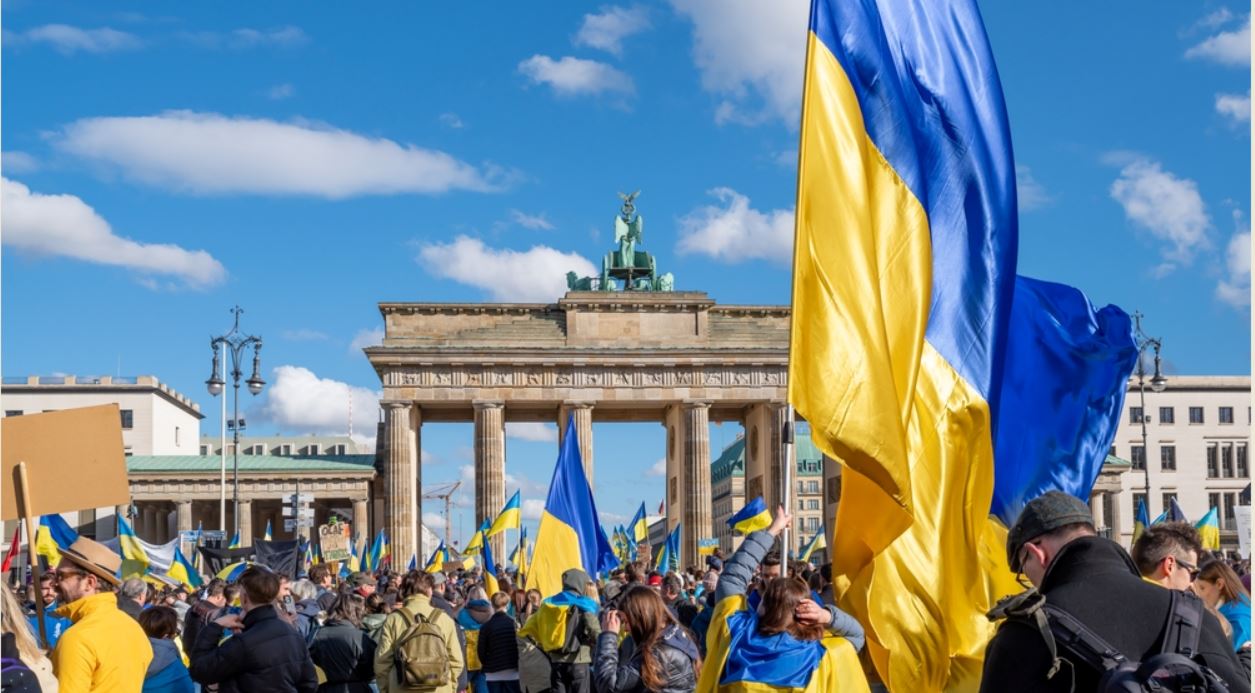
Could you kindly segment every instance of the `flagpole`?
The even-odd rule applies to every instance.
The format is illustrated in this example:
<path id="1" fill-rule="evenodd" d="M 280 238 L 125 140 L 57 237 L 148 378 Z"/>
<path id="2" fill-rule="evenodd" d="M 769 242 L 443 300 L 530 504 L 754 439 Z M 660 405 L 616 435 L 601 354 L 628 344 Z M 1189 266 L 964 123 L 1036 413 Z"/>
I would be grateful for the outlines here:
<path id="1" fill-rule="evenodd" d="M 221 398 L 220 433 L 220 529 L 225 535 L 226 483 L 226 396 Z M 225 364 L 226 355 L 225 342 L 219 345 L 221 353 L 220 363 Z"/>
<path id="2" fill-rule="evenodd" d="M 792 474 L 794 465 L 793 461 L 794 445 L 794 409 L 792 403 L 788 403 L 786 411 L 787 416 L 782 435 L 784 446 L 784 468 L 782 476 L 783 486 L 782 492 L 780 497 L 787 513 L 792 512 L 792 508 L 790 495 Z M 786 566 L 790 548 L 790 527 L 786 525 L 781 535 L 782 539 L 782 553 L 786 558 Z M 787 570 L 782 574 L 788 575 Z"/>

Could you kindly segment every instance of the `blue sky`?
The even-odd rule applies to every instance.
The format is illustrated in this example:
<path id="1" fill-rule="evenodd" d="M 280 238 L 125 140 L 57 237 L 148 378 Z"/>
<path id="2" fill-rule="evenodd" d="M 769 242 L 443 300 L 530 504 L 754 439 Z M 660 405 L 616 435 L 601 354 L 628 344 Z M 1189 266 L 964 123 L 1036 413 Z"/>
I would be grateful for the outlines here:
<path id="1" fill-rule="evenodd" d="M 202 403 L 205 433 L 218 430 L 217 404 L 203 390 L 209 367 L 208 337 L 230 328 L 230 306 L 244 306 L 243 328 L 263 336 L 267 392 L 246 404 L 251 429 L 260 432 L 345 432 L 352 395 L 356 434 L 370 428 L 378 381 L 359 348 L 378 339 L 380 301 L 547 300 L 562 293 L 565 270 L 590 268 L 610 246 L 618 192 L 640 188 L 646 247 L 682 289 L 704 290 L 721 303 L 787 303 L 805 7 L 802 2 L 673 2 L 614 5 L 504 5 L 489 14 L 453 4 L 400 4 L 360 9 L 290 3 L 219 5 L 13 1 L 3 8 L 3 373 L 153 374 Z M 1241 4 L 1162 2 L 981 3 L 1010 110 L 1020 189 L 1020 273 L 1079 286 L 1094 302 L 1143 311 L 1173 373 L 1250 373 L 1250 10 Z M 602 512 L 614 522 L 661 500 L 662 480 L 650 472 L 664 452 L 660 425 L 598 425 L 595 434 L 598 488 L 631 491 L 599 494 Z M 507 447 L 508 474 L 536 510 L 553 467 L 555 430 L 515 429 Z M 425 426 L 426 481 L 459 479 L 470 462 L 470 426 Z M 712 427 L 712 451 L 735 439 L 736 426 Z M 458 521 L 469 528 L 468 494 Z"/>

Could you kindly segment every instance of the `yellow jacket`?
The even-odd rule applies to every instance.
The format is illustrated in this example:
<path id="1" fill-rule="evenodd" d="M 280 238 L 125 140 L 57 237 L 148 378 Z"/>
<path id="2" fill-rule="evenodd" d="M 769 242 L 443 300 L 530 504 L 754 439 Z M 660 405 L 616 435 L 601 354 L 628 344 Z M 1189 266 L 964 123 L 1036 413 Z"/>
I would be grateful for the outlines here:
<path id="1" fill-rule="evenodd" d="M 443 634 L 449 658 L 451 671 L 447 684 L 429 692 L 431 693 L 454 693 L 458 678 L 464 666 L 460 644 L 458 640 L 453 619 L 441 609 L 432 605 L 429 597 L 422 595 L 413 595 L 405 601 L 404 607 L 412 613 L 428 617 L 434 612 L 436 616 L 434 622 Z M 374 666 L 377 684 L 381 693 L 397 690 L 393 661 L 396 639 L 406 630 L 404 615 L 395 611 L 388 615 L 381 626 L 377 641 L 377 652 Z"/>
<path id="2" fill-rule="evenodd" d="M 146 634 L 132 617 L 118 609 L 116 594 L 100 593 L 65 605 L 57 610 L 57 614 L 71 619 L 74 625 L 63 633 L 52 653 L 52 659 L 60 690 L 69 693 L 91 692 L 112 693 L 140 693 L 153 653 Z"/>

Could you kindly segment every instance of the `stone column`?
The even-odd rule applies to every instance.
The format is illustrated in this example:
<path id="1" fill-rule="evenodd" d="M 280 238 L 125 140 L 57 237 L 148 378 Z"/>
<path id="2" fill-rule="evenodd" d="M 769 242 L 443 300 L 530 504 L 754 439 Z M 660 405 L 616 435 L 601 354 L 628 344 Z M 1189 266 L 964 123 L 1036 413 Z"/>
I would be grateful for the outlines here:
<path id="1" fill-rule="evenodd" d="M 1111 513 L 1107 520 L 1108 524 L 1111 528 L 1111 537 L 1113 541 L 1120 542 L 1122 541 L 1121 533 L 1123 532 L 1122 519 L 1122 493 L 1118 490 L 1113 493 L 1111 508 Z"/>
<path id="2" fill-rule="evenodd" d="M 416 456 L 418 408 L 407 402 L 382 402 L 385 409 L 386 439 L 386 529 L 391 545 L 391 551 L 394 561 L 408 561 L 409 554 L 417 552 L 418 542 L 417 526 L 421 516 L 418 488 L 421 482 L 421 471 L 415 461 Z"/>
<path id="3" fill-rule="evenodd" d="M 828 547 L 825 551 L 826 556 L 831 557 L 835 543 L 837 510 L 840 502 L 841 484 L 841 465 L 835 460 L 823 455 L 823 499 L 820 506 L 824 508 L 824 514 L 822 519 Z"/>
<path id="4" fill-rule="evenodd" d="M 787 408 L 784 402 L 765 402 L 751 405 L 748 410 L 745 423 L 746 433 L 746 503 L 761 494 L 773 515 L 777 506 L 783 502 L 792 502 L 796 496 L 793 489 L 783 489 L 784 451 L 782 436 L 783 427 L 787 419 Z"/>
<path id="5" fill-rule="evenodd" d="M 176 502 L 176 528 L 178 532 L 189 531 L 193 530 L 192 505 L 192 500 L 181 500 Z"/>
<path id="6" fill-rule="evenodd" d="M 499 401 L 475 401 L 474 405 L 474 440 L 476 523 L 477 527 L 485 521 L 491 522 L 501 510 L 505 502 L 504 468 L 505 464 L 505 428 L 503 403 Z M 499 534 L 489 539 L 494 561 L 498 563 L 504 563 L 504 534 Z"/>
<path id="7" fill-rule="evenodd" d="M 368 502 L 366 498 L 352 500 L 353 508 L 353 525 L 352 529 L 359 537 L 364 536 L 370 536 L 368 516 Z"/>
<path id="8" fill-rule="evenodd" d="M 146 541 L 156 543 L 156 509 L 150 504 L 145 504 L 142 510 L 142 516 L 143 520 L 141 529 L 132 528 L 140 537 Z"/>
<path id="9" fill-rule="evenodd" d="M 570 415 L 574 414 L 575 429 L 580 451 L 581 460 L 591 489 L 594 481 L 593 472 L 594 468 L 593 447 L 592 416 L 593 404 L 589 402 L 567 401 L 559 408 L 559 448 L 560 450 L 565 437 L 567 421 Z"/>
<path id="10" fill-rule="evenodd" d="M 685 401 L 682 406 L 683 438 L 682 456 L 683 460 L 684 504 L 681 534 L 681 569 L 697 564 L 697 548 L 699 539 L 712 537 L 711 481 L 710 474 L 711 459 L 709 437 L 709 415 L 710 401 Z"/>
<path id="11" fill-rule="evenodd" d="M 241 498 L 239 504 L 239 529 L 242 547 L 247 547 L 252 546 L 253 534 L 253 511 L 251 499 Z M 228 535 L 228 542 L 230 538 Z"/>
<path id="12" fill-rule="evenodd" d="M 1104 491 L 1094 490 L 1091 494 L 1089 501 L 1090 508 L 1095 528 L 1101 530 L 1108 527 L 1104 512 L 1103 499 Z"/>

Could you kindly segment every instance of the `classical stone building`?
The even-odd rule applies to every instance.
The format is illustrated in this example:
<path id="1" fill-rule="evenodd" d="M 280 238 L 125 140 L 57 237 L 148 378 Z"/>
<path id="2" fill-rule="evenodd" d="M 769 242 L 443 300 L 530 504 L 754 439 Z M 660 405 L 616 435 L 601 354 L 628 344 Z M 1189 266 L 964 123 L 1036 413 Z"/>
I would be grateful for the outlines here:
<path id="1" fill-rule="evenodd" d="M 790 549 L 796 556 L 820 528 L 826 526 L 823 487 L 823 457 L 811 441 L 804 425 L 799 425 L 794 454 L 793 499 L 794 531 L 790 533 Z M 743 507 L 747 499 L 744 489 L 746 438 L 740 435 L 737 440 L 727 446 L 711 465 L 714 536 L 719 540 L 721 549 L 727 556 L 740 545 L 741 538 L 727 526 L 727 520 Z"/>
<path id="2" fill-rule="evenodd" d="M 419 496 L 422 423 L 437 421 L 474 421 L 476 522 L 494 515 L 504 503 L 505 422 L 557 422 L 564 436 L 567 417 L 573 415 L 584 465 L 590 480 L 596 479 L 592 422 L 656 421 L 666 429 L 666 490 L 668 527 L 682 521 L 682 557 L 695 556 L 698 538 L 713 537 L 709 424 L 713 421 L 741 422 L 747 432 L 746 495 L 763 494 L 773 506 L 785 493 L 778 483 L 782 466 L 789 320 L 786 306 L 720 306 L 701 292 L 572 291 L 554 304 L 482 304 L 382 303 L 379 307 L 386 327 L 382 345 L 365 349 L 383 387 L 386 516 L 395 554 L 409 554 L 415 543 L 416 520 L 422 515 Z"/>

